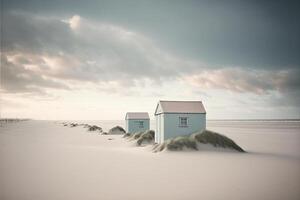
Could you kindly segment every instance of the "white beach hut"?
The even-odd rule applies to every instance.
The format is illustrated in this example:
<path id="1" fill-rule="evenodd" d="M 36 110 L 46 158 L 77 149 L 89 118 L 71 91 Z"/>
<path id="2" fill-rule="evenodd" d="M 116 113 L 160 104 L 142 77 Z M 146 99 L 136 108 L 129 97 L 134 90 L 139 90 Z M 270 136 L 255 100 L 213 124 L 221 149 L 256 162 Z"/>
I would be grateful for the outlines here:
<path id="1" fill-rule="evenodd" d="M 156 122 L 155 141 L 157 143 L 161 143 L 165 140 L 177 136 L 190 134 L 194 132 L 204 130 L 206 127 L 206 112 L 204 107 L 201 101 L 159 101 L 156 108 L 155 113 Z"/>
<path id="2" fill-rule="evenodd" d="M 149 115 L 147 112 L 127 112 L 126 115 L 125 119 L 126 121 L 126 132 L 128 133 L 132 133 L 136 132 L 149 130 L 150 125 L 149 120 L 150 120 Z"/>

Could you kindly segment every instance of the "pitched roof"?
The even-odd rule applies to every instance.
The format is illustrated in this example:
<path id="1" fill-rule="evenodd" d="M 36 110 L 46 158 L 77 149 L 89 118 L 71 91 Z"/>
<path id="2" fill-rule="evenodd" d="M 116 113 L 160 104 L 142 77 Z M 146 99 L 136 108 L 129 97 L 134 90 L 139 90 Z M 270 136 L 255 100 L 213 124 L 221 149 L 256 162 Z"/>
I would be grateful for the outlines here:
<path id="1" fill-rule="evenodd" d="M 149 116 L 147 112 L 127 112 L 126 115 L 125 119 L 149 119 Z"/>
<path id="2" fill-rule="evenodd" d="M 155 111 L 155 115 L 163 113 L 206 113 L 205 109 L 201 101 L 159 101 Z"/>

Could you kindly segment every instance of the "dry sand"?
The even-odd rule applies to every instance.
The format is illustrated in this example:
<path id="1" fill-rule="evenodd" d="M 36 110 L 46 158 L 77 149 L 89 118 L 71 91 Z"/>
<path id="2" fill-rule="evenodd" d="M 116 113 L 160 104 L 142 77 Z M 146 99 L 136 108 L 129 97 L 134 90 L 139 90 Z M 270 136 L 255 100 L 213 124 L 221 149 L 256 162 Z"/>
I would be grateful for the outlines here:
<path id="1" fill-rule="evenodd" d="M 88 132 L 82 127 L 69 128 L 57 123 L 49 121 L 27 121 L 9 124 L 0 126 L 0 200 L 73 200 L 140 199 L 169 199 L 175 200 L 204 199 L 269 200 L 283 199 L 300 200 L 300 130 L 299 121 L 294 124 L 267 123 L 243 124 L 212 122 L 208 124 L 211 129 L 225 134 L 250 153 L 215 152 L 211 151 L 187 152 L 172 152 L 152 153 L 148 147 L 136 147 L 118 135 L 102 135 L 92 132 Z"/>

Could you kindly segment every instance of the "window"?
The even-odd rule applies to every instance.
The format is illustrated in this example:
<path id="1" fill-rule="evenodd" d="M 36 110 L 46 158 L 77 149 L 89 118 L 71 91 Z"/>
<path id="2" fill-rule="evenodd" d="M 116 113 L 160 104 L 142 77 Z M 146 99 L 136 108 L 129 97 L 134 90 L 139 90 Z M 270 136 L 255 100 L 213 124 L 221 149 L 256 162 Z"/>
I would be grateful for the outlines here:
<path id="1" fill-rule="evenodd" d="M 144 128 L 144 121 L 138 121 L 138 124 L 139 128 Z"/>
<path id="2" fill-rule="evenodd" d="M 188 125 L 187 121 L 187 117 L 179 117 L 179 126 L 182 127 L 187 127 Z"/>

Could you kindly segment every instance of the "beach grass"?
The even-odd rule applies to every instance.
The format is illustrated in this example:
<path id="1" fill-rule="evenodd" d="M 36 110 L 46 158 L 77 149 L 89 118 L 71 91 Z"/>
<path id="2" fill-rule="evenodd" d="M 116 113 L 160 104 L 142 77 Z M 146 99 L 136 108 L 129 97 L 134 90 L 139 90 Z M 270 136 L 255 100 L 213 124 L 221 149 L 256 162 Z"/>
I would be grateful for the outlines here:
<path id="1" fill-rule="evenodd" d="M 126 132 L 123 127 L 119 126 L 116 126 L 112 128 L 108 131 L 108 134 L 125 134 Z"/>
<path id="2" fill-rule="evenodd" d="M 148 131 L 143 131 L 132 133 L 127 133 L 122 137 L 128 138 L 130 140 L 136 140 L 136 144 L 139 146 L 141 146 L 143 144 L 149 144 L 154 142 L 154 138 L 155 132 L 152 130 L 146 130 Z"/>
<path id="3" fill-rule="evenodd" d="M 140 146 L 143 144 L 148 143 L 146 144 L 152 143 L 154 142 L 154 138 L 155 132 L 152 130 L 148 130 L 144 132 L 137 138 L 137 145 Z"/>
<path id="4" fill-rule="evenodd" d="M 162 151 L 166 149 L 172 151 L 179 151 L 188 149 L 189 150 L 199 150 L 199 147 L 203 146 L 203 144 L 209 144 L 217 148 L 222 148 L 229 149 L 240 152 L 245 152 L 241 147 L 237 145 L 234 141 L 227 137 L 221 134 L 212 131 L 206 130 L 205 130 L 201 132 L 197 132 L 189 135 L 183 136 L 179 136 L 165 141 L 164 143 L 160 144 L 156 144 L 153 149 L 154 152 L 158 152 Z"/>
<path id="5" fill-rule="evenodd" d="M 97 131 L 102 132 L 103 131 L 101 127 L 94 125 L 88 127 L 88 131 Z"/>
<path id="6" fill-rule="evenodd" d="M 206 130 L 201 133 L 192 134 L 192 136 L 197 142 L 205 144 L 211 144 L 215 147 L 217 147 L 230 148 L 240 152 L 245 152 L 241 147 L 236 144 L 233 140 L 225 136 L 215 132 L 207 130 Z"/>

